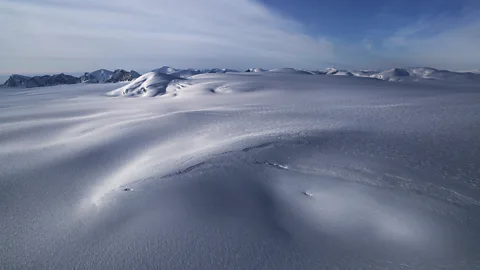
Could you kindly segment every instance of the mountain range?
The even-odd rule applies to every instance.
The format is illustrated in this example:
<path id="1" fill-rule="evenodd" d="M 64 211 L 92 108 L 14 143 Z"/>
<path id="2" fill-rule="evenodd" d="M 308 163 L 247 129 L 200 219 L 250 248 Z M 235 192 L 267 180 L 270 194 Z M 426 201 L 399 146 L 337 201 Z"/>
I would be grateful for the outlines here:
<path id="1" fill-rule="evenodd" d="M 478 71 L 460 72 L 436 69 L 428 67 L 415 67 L 411 68 L 395 68 L 387 70 L 343 70 L 335 68 L 328 68 L 324 70 L 302 70 L 291 68 L 280 68 L 269 70 L 258 68 L 250 68 L 243 72 L 254 72 L 258 73 L 263 72 L 290 74 L 317 75 L 326 75 L 347 76 L 367 78 L 389 81 L 398 81 L 437 80 L 458 83 L 463 83 L 480 82 L 480 75 Z M 114 71 L 104 69 L 100 69 L 92 72 L 87 72 L 83 75 L 79 77 L 64 74 L 64 73 L 52 75 L 34 76 L 33 77 L 15 74 L 11 75 L 8 80 L 4 83 L 3 87 L 24 87 L 28 88 L 59 85 L 64 84 L 87 83 L 112 83 L 128 81 L 133 81 L 142 75 L 133 70 L 129 71 L 118 69 Z M 207 73 L 219 73 L 240 72 L 232 69 L 221 69 L 217 68 L 209 69 L 179 69 L 167 66 L 162 67 L 151 71 L 151 72 L 170 75 L 179 78 L 187 78 L 195 75 Z"/>

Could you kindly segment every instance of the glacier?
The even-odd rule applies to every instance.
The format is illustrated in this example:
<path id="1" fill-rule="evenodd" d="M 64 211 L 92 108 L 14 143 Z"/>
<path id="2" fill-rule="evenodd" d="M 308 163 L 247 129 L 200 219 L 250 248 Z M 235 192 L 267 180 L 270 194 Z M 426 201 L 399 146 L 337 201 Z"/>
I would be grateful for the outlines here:
<path id="1" fill-rule="evenodd" d="M 131 269 L 135 268 L 184 269 L 480 269 L 480 94 L 478 85 L 431 80 L 393 82 L 353 76 L 310 76 L 302 72 L 283 69 L 270 72 L 192 74 L 185 79 L 152 71 L 130 82 L 64 85 L 35 88 L 0 88 L 0 228 L 0 269 Z M 392 71 L 384 76 L 402 76 L 402 71 Z"/>

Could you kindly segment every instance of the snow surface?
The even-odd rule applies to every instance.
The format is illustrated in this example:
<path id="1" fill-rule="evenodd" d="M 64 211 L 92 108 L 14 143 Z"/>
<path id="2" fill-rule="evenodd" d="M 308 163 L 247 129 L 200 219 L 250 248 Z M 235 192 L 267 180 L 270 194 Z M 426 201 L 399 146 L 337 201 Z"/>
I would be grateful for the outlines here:
<path id="1" fill-rule="evenodd" d="M 80 84 L 31 89 L 7 88 L 0 90 L 0 269 L 476 269 L 480 268 L 480 95 L 477 86 L 417 82 L 394 83 L 348 76 L 307 76 L 285 73 L 253 73 L 202 74 L 175 84 L 171 92 L 151 98 L 112 97 L 104 94 L 128 84 Z M 144 83 L 158 76 L 149 73 Z"/>

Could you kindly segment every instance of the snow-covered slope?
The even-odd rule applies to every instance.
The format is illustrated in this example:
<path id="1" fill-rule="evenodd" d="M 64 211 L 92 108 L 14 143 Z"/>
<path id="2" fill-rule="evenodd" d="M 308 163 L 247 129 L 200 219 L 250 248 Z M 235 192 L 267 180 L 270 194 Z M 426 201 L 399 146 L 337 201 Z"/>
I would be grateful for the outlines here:
<path id="1" fill-rule="evenodd" d="M 115 90 L 109 92 L 108 95 L 113 96 L 117 96 L 121 95 L 128 96 L 143 96 L 152 97 L 161 94 L 165 94 L 168 84 L 174 80 L 179 80 L 180 78 L 160 72 L 150 72 L 139 77 L 130 83 L 126 85 Z"/>
<path id="2" fill-rule="evenodd" d="M 109 80 L 113 74 L 113 72 L 109 70 L 104 69 L 100 69 L 89 73 L 87 72 L 79 78 L 82 83 L 104 83 L 108 81 L 106 80 Z"/>
<path id="3" fill-rule="evenodd" d="M 0 92 L 0 269 L 477 269 L 480 262 L 480 114 L 478 87 L 436 83 L 390 83 L 347 76 L 308 76 L 284 73 L 264 72 L 260 73 L 201 74 L 178 83 L 175 94 L 152 98 L 111 98 L 104 94 L 127 84 L 81 84 L 31 89 L 4 88 Z M 159 76 L 154 73 L 147 76 L 151 80 Z"/>

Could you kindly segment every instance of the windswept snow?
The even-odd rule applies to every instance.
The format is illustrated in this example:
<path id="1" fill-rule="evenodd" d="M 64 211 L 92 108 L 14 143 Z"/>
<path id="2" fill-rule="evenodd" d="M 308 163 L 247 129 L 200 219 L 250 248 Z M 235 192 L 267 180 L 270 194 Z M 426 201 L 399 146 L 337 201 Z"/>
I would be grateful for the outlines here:
<path id="1" fill-rule="evenodd" d="M 151 72 L 129 83 L 68 85 L 33 89 L 4 88 L 0 90 L 0 269 L 374 269 L 480 269 L 480 116 L 480 93 L 477 86 L 427 82 L 395 83 L 349 76 L 306 76 L 292 72 L 202 74 L 181 80 L 159 72 Z M 158 95 L 152 98 L 111 98 L 104 93 L 123 95 Z M 159 97 L 169 88 L 174 92 Z"/>

